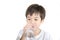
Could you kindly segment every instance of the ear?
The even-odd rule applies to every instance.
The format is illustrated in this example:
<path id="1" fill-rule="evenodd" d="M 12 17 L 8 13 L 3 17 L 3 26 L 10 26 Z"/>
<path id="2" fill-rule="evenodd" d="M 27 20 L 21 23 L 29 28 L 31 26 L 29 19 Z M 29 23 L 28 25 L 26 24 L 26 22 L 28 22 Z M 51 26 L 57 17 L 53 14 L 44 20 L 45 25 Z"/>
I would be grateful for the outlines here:
<path id="1" fill-rule="evenodd" d="M 45 21 L 43 20 L 40 22 L 43 23 Z"/>

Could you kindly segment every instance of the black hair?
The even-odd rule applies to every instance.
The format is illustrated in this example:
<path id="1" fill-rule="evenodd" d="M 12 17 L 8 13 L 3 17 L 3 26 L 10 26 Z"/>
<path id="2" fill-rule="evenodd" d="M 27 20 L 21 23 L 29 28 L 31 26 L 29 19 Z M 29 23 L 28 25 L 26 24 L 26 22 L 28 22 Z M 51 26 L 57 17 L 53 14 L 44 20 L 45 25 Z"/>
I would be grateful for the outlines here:
<path id="1" fill-rule="evenodd" d="M 27 19 L 27 16 L 28 14 L 32 16 L 34 14 L 32 13 L 38 14 L 39 12 L 41 20 L 43 20 L 45 17 L 45 10 L 43 6 L 37 4 L 33 4 L 29 6 L 26 11 L 26 15 L 25 15 Z"/>

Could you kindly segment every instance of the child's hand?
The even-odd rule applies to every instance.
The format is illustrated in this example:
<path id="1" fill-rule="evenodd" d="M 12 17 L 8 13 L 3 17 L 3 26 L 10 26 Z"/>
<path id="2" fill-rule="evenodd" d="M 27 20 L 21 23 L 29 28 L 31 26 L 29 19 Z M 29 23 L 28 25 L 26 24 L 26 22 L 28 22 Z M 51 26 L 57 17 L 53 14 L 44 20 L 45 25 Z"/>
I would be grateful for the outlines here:
<path id="1" fill-rule="evenodd" d="M 30 24 L 26 24 L 23 30 L 26 32 L 28 29 L 32 29 L 32 25 Z"/>
<path id="2" fill-rule="evenodd" d="M 37 26 L 31 23 L 27 23 L 29 24 L 26 24 L 23 30 L 26 32 L 29 28 L 30 29 L 34 31 L 36 28 L 35 27 Z"/>
<path id="3" fill-rule="evenodd" d="M 21 40 L 24 40 L 26 37 L 26 31 L 30 29 L 32 29 L 32 24 L 26 24 L 23 30 L 24 31 L 22 36 Z M 30 35 L 29 32 L 28 35 Z"/>

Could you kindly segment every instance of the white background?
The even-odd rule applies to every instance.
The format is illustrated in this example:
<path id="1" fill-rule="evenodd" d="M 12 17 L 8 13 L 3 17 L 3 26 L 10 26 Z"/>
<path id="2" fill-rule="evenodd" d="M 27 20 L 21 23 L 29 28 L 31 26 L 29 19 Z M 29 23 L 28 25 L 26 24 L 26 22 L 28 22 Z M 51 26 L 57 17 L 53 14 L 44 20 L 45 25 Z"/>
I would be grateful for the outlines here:
<path id="1" fill-rule="evenodd" d="M 0 40 L 16 40 L 16 38 L 19 32 L 24 26 L 26 24 L 25 13 L 26 10 L 29 5 L 36 3 L 41 5 L 45 7 L 46 11 L 46 17 L 44 22 L 41 26 L 40 28 L 50 33 L 53 39 L 54 40 L 60 40 L 60 1 L 58 0 L 0 0 Z"/>

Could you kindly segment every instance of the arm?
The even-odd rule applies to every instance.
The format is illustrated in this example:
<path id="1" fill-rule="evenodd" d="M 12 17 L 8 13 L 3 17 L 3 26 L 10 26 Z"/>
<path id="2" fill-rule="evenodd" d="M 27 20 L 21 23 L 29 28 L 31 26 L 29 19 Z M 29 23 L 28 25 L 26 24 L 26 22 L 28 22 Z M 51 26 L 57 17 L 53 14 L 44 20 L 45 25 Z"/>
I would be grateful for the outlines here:
<path id="1" fill-rule="evenodd" d="M 25 38 L 25 34 L 24 32 L 20 40 L 25 40 L 26 36 Z"/>
<path id="2" fill-rule="evenodd" d="M 22 38 L 23 32 L 21 29 L 20 32 L 19 32 L 17 37 L 16 40 L 20 40 Z"/>

